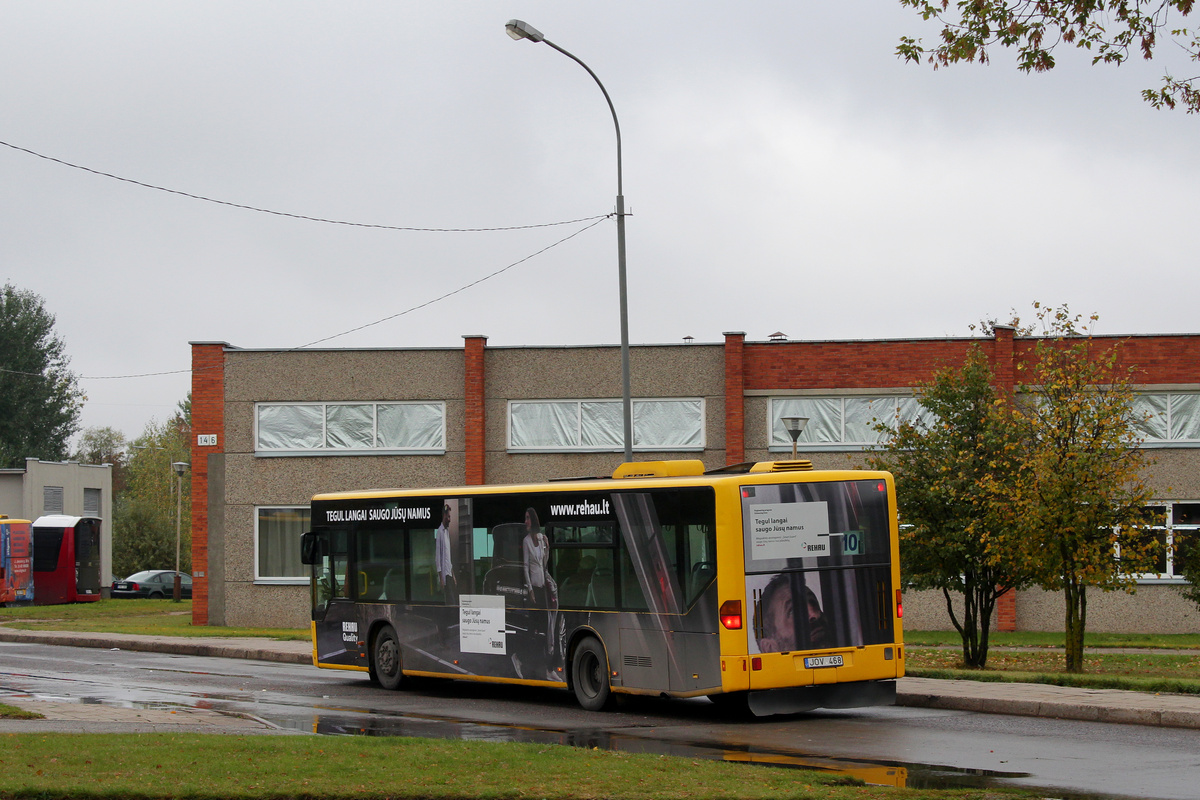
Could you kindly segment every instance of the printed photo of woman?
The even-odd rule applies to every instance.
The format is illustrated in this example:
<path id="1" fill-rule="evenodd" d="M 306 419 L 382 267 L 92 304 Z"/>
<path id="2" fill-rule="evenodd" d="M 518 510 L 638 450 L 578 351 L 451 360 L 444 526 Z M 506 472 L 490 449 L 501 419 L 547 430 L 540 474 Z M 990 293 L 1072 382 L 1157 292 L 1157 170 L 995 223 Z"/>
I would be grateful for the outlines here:
<path id="1" fill-rule="evenodd" d="M 546 644 L 543 656 L 549 662 L 553 660 L 557 645 L 554 633 L 556 627 L 558 602 L 557 587 L 549 572 L 550 558 L 550 543 L 548 538 L 542 531 L 538 515 L 535 509 L 529 507 L 525 513 L 525 523 L 526 533 L 522 543 L 525 588 L 533 608 L 546 608 Z"/>

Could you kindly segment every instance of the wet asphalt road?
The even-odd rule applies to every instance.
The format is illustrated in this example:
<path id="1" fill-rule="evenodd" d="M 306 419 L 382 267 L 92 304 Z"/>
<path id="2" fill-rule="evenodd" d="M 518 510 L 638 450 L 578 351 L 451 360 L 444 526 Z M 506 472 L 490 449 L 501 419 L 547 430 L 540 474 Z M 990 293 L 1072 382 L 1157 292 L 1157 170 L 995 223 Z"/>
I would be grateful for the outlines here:
<path id="1" fill-rule="evenodd" d="M 319 670 L 302 665 L 0 642 L 0 696 L 92 703 L 117 707 L 197 707 L 253 716 L 284 730 L 308 734 L 402 735 L 501 741 L 529 741 L 837 769 L 875 783 L 897 783 L 911 787 L 1008 785 L 1043 789 L 1057 797 L 1195 798 L 1200 784 L 1200 731 L 893 707 L 810 713 L 787 717 L 749 720 L 723 715 L 708 701 L 629 700 L 614 713 L 596 714 L 581 711 L 567 692 L 454 682 L 424 682 L 412 690 L 392 693 L 378 689 L 357 673 Z"/>

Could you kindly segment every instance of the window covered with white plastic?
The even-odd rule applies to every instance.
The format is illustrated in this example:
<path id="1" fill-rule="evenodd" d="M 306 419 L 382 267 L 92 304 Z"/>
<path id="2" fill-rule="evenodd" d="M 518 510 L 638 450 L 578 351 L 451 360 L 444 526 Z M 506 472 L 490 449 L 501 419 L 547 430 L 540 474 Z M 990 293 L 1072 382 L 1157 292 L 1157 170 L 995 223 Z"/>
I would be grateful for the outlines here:
<path id="1" fill-rule="evenodd" d="M 797 441 L 799 445 L 827 449 L 839 446 L 861 447 L 879 444 L 888 437 L 875 429 L 881 423 L 892 429 L 905 422 L 926 423 L 932 420 L 932 415 L 913 396 L 798 396 L 771 398 L 769 405 L 770 451 L 791 450 L 792 441 L 782 421 L 783 417 L 804 417 L 809 421 Z"/>
<path id="2" fill-rule="evenodd" d="M 256 407 L 255 431 L 256 453 L 260 455 L 280 455 L 410 453 L 443 453 L 445 448 L 445 405 L 441 402 L 398 402 L 394 403 L 259 403 Z"/>
<path id="3" fill-rule="evenodd" d="M 1156 393 L 1148 392 L 1135 395 L 1132 409 L 1138 433 L 1147 445 L 1200 445 L 1200 393 L 1166 392 Z"/>
<path id="4" fill-rule="evenodd" d="M 575 451 L 618 452 L 624 448 L 624 427 L 621 400 L 554 400 L 514 401 L 509 402 L 508 424 L 509 452 Z M 704 449 L 704 400 L 695 398 L 673 399 L 636 399 L 632 401 L 633 449 L 640 451 L 698 451 Z"/>

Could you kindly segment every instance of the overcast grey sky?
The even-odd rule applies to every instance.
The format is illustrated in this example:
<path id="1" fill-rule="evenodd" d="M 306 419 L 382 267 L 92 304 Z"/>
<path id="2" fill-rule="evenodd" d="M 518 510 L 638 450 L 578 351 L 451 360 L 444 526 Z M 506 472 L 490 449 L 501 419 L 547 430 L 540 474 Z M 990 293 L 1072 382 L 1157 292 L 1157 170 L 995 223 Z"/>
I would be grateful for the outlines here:
<path id="1" fill-rule="evenodd" d="M 1059 69 L 1035 77 L 1016 72 L 1011 54 L 995 51 L 992 64 L 938 70 L 900 63 L 893 51 L 901 34 L 936 38 L 937 28 L 892 0 L 756 2 L 256 2 L 71 2 L 0 1 L 0 141 L 115 175 L 240 204 L 359 223 L 440 228 L 519 226 L 606 215 L 615 208 L 615 149 L 611 118 L 599 90 L 584 71 L 552 48 L 506 37 L 505 21 L 521 17 L 591 66 L 613 97 L 624 138 L 631 342 L 719 341 L 723 331 L 742 330 L 754 341 L 780 330 L 793 339 L 965 336 L 971 323 L 1040 301 L 1100 314 L 1103 333 L 1194 332 L 1196 191 L 1200 184 L 1199 118 L 1149 109 L 1137 92 L 1157 83 L 1162 63 L 1092 68 L 1083 54 L 1062 52 Z M 462 334 L 487 334 L 491 345 L 615 343 L 619 339 L 614 221 L 491 233 L 425 233 L 327 225 L 222 206 L 133 186 L 0 146 L 0 279 L 43 295 L 88 395 L 83 425 L 111 425 L 134 437 L 150 418 L 166 419 L 191 385 L 188 374 L 100 380 L 105 376 L 188 370 L 191 340 L 220 340 L 244 347 L 297 347 L 405 311 L 475 282 L 573 234 L 578 235 L 470 289 L 322 346 L 461 346 Z"/>

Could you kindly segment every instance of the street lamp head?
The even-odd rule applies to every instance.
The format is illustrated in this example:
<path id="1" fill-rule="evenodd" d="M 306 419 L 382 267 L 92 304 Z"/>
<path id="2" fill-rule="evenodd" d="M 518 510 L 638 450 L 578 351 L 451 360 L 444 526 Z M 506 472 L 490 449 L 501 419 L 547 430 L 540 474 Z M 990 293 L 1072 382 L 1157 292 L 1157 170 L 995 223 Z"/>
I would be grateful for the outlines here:
<path id="1" fill-rule="evenodd" d="M 506 31 L 513 40 L 528 39 L 534 42 L 542 42 L 545 36 L 539 31 L 527 23 L 521 20 L 513 19 L 506 24 Z"/>
<path id="2" fill-rule="evenodd" d="M 796 442 L 808 423 L 809 419 L 802 417 L 790 417 L 781 417 L 781 421 L 793 442 Z"/>
<path id="3" fill-rule="evenodd" d="M 797 456 L 797 446 L 799 437 L 808 423 L 809 419 L 804 417 L 789 416 L 780 418 L 792 442 L 792 457 L 794 461 Z"/>
<path id="4" fill-rule="evenodd" d="M 172 467 L 177 475 L 177 476 L 182 477 L 186 471 L 190 468 L 190 464 L 186 462 L 173 462 Z"/>

